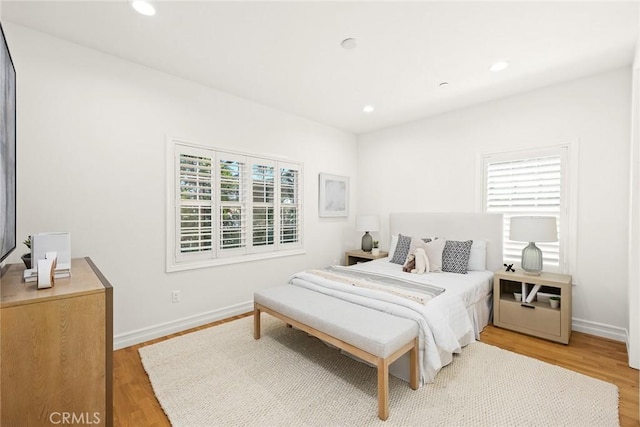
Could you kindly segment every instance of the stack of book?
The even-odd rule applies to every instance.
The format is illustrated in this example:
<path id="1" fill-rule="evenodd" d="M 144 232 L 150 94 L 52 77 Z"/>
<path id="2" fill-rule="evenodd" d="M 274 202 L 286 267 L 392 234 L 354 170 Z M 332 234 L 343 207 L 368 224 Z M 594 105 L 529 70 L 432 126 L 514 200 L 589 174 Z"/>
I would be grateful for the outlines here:
<path id="1" fill-rule="evenodd" d="M 67 278 L 71 276 L 71 267 L 69 263 L 58 263 L 54 271 L 54 275 L 55 279 Z M 23 275 L 25 282 L 37 282 L 38 276 L 36 267 L 31 269 L 25 269 Z"/>

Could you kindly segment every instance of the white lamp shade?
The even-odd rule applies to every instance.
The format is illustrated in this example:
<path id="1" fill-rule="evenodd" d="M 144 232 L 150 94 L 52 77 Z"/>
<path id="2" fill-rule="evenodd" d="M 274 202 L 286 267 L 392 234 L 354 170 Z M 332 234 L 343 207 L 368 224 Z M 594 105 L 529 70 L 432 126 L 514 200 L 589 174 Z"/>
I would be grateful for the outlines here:
<path id="1" fill-rule="evenodd" d="M 356 218 L 356 231 L 362 231 L 366 232 L 367 231 L 371 232 L 379 230 L 379 220 L 378 216 L 374 215 L 358 215 Z"/>
<path id="2" fill-rule="evenodd" d="M 510 230 L 509 239 L 513 241 L 536 242 L 554 242 L 558 240 L 557 235 L 557 226 L 555 217 L 539 216 L 517 216 L 510 219 Z"/>

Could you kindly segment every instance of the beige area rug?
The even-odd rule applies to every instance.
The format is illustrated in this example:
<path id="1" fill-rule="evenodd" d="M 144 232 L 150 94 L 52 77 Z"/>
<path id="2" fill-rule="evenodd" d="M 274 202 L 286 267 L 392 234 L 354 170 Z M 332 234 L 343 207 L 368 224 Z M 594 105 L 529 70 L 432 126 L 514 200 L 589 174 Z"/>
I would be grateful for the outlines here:
<path id="1" fill-rule="evenodd" d="M 565 369 L 481 343 L 471 344 L 438 374 L 435 382 L 414 391 L 404 382 L 393 377 L 390 381 L 390 415 L 386 423 L 377 418 L 377 386 L 375 369 L 355 361 L 302 332 L 289 328 L 267 314 L 262 314 L 263 334 L 260 340 L 254 340 L 252 334 L 253 317 L 249 317 L 175 338 L 139 349 L 141 357 L 160 404 L 174 426 L 516 426 L 618 426 L 618 391 L 616 386 Z"/>

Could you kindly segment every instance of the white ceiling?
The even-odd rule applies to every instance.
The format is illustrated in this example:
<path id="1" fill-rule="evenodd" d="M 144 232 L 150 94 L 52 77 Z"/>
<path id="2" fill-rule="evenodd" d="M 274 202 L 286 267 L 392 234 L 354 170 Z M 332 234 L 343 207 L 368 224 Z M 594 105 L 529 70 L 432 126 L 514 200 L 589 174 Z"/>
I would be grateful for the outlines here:
<path id="1" fill-rule="evenodd" d="M 168 1 L 156 2 L 157 15 L 149 18 L 133 12 L 127 1 L 80 1 L 64 2 L 50 1 L 2 1 L 2 18 L 113 55 L 354 133 L 363 133 L 469 105 L 631 64 L 639 30 L 639 2 L 514 1 L 382 2 L 270 2 Z M 490 64 L 499 59 L 508 59 L 512 66 L 499 74 L 488 71 Z M 358 40 L 358 48 L 345 51 L 339 43 L 350 36 Z M 376 110 L 368 115 L 361 111 L 364 104 L 375 104 Z"/>

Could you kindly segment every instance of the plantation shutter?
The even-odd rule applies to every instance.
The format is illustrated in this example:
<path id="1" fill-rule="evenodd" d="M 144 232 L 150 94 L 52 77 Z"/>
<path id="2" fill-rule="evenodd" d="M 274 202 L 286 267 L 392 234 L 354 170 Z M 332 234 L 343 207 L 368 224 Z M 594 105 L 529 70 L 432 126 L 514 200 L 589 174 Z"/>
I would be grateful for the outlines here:
<path id="1" fill-rule="evenodd" d="M 224 151 L 173 139 L 167 142 L 167 209 L 166 256 L 168 272 L 270 258 L 302 253 L 303 244 L 302 211 L 302 164 L 262 156 Z"/>
<path id="2" fill-rule="evenodd" d="M 246 195 L 246 188 L 247 174 L 245 157 L 220 152 L 218 164 L 219 194 L 219 247 L 221 255 L 243 252 L 246 245 L 247 222 Z"/>
<path id="3" fill-rule="evenodd" d="M 504 237 L 503 246 L 505 263 L 520 263 L 522 249 L 529 243 L 509 241 L 510 219 L 514 216 L 553 216 L 557 218 L 559 242 L 535 243 L 543 252 L 544 269 L 560 271 L 564 265 L 563 252 L 564 242 L 563 235 L 566 225 L 564 164 L 566 164 L 566 150 L 558 149 L 551 152 L 531 153 L 524 155 L 489 156 L 485 158 L 485 213 L 503 213 L 504 221 Z"/>
<path id="4" fill-rule="evenodd" d="M 251 241 L 254 252 L 273 250 L 275 245 L 275 214 L 276 192 L 276 162 L 260 159 L 254 159 L 251 165 L 252 217 L 252 222 Z"/>
<path id="5" fill-rule="evenodd" d="M 211 257 L 214 250 L 212 237 L 213 191 L 213 158 L 209 153 L 203 150 L 191 149 L 187 150 L 182 147 L 176 152 L 176 171 L 178 176 L 175 207 L 176 205 L 177 231 L 178 242 L 176 258 L 180 259 L 206 256 Z"/>
<path id="6" fill-rule="evenodd" d="M 302 199 L 301 188 L 302 190 L 300 169 L 298 165 L 279 163 L 279 169 L 280 189 L 279 193 L 280 211 L 279 240 L 281 245 L 297 246 L 301 245 L 302 225 Z"/>

